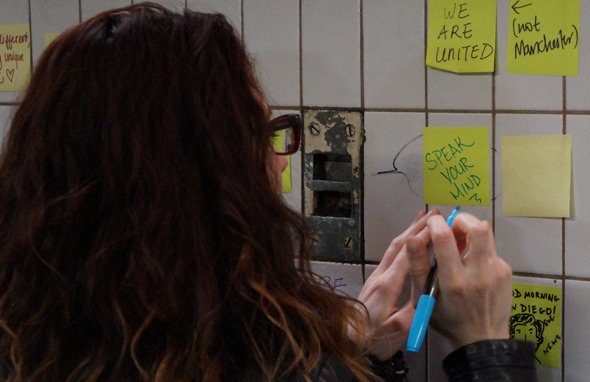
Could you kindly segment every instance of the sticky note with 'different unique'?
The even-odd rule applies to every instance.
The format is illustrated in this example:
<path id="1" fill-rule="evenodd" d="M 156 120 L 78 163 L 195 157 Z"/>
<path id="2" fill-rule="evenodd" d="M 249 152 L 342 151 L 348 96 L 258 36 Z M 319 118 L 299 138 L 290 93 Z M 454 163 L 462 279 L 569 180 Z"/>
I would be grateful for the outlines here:
<path id="1" fill-rule="evenodd" d="M 428 204 L 453 205 L 466 205 L 487 206 L 490 202 L 490 188 L 489 129 L 485 127 L 428 127 L 423 129 L 423 182 L 424 202 Z"/>
<path id="2" fill-rule="evenodd" d="M 0 91 L 7 92 L 20 91 L 25 89 L 28 83 L 31 72 L 31 62 L 30 29 L 28 24 L 7 24 L 5 25 L 0 25 Z"/>
<path id="3" fill-rule="evenodd" d="M 571 213 L 571 183 L 572 141 L 571 136 L 563 135 L 547 135 L 545 136 L 504 136 L 501 140 L 502 191 L 504 215 L 509 216 L 534 217 L 569 217 Z"/>

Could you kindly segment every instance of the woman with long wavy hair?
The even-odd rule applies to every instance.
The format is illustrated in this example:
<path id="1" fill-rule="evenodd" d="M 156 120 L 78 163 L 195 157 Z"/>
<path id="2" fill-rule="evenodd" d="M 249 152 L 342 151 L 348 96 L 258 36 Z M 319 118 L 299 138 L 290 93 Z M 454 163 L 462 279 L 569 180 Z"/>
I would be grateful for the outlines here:
<path id="1" fill-rule="evenodd" d="M 419 214 L 406 233 L 395 239 L 357 301 L 335 295 L 316 281 L 310 270 L 311 235 L 303 218 L 285 205 L 276 186 L 285 158 L 272 152 L 270 142 L 274 130 L 283 129 L 297 133 L 300 121 L 295 117 L 269 123 L 269 111 L 241 42 L 223 16 L 188 11 L 179 15 L 154 4 L 143 4 L 105 12 L 66 31 L 45 50 L 11 123 L 0 160 L 0 366 L 3 381 L 219 381 L 304 380 L 308 381 L 369 380 L 396 372 L 386 361 L 401 348 L 414 310 L 415 299 L 400 306 L 398 299 L 405 275 L 410 273 L 416 288 L 423 284 L 428 270 L 427 243 L 433 239 L 444 277 L 444 243 L 469 235 L 480 222 L 469 215 L 459 216 L 460 233 L 441 226 L 437 213 Z M 460 292 L 447 291 L 441 280 L 441 312 L 438 322 L 458 347 L 472 341 L 468 324 L 449 324 L 455 305 L 471 301 Z M 510 271 L 491 248 L 477 250 L 493 258 L 489 288 L 478 288 L 480 295 L 500 285 L 505 291 Z M 504 338 L 503 326 L 484 332 L 487 338 Z M 506 305 L 501 297 L 489 306 Z M 504 319 L 503 309 L 494 320 Z"/>

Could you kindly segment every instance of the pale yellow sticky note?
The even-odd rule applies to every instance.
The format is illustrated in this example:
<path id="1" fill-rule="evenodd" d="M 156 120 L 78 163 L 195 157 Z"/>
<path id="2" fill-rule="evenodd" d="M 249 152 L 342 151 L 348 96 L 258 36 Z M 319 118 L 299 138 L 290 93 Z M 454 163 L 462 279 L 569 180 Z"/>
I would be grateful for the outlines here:
<path id="1" fill-rule="evenodd" d="M 428 0 L 428 37 L 426 63 L 430 67 L 458 73 L 481 73 L 494 71 L 496 44 L 496 0 L 481 1 L 477 0 L 463 0 L 459 2 L 451 0 Z"/>
<path id="2" fill-rule="evenodd" d="M 50 43 L 58 37 L 60 33 L 50 32 L 48 32 L 44 34 L 44 46 L 46 47 L 50 45 Z"/>
<path id="3" fill-rule="evenodd" d="M 281 175 L 281 189 L 282 193 L 289 193 L 292 191 L 291 170 L 291 156 L 288 157 L 288 162 L 287 166 Z M 280 130 L 275 132 L 272 143 L 274 147 L 280 150 L 284 150 L 284 138 L 285 130 Z"/>
<path id="4" fill-rule="evenodd" d="M 535 357 L 538 364 L 549 367 L 556 368 L 561 368 L 561 358 L 562 336 L 561 328 L 562 324 L 562 287 L 548 286 L 513 282 L 512 289 L 513 300 L 510 321 L 510 334 L 512 338 L 532 342 L 536 345 Z"/>
<path id="5" fill-rule="evenodd" d="M 507 48 L 507 67 L 509 73 L 522 74 L 555 75 L 574 76 L 578 75 L 578 64 L 580 29 L 580 0 L 529 0 L 525 1 L 517 0 L 510 0 Z"/>
<path id="6" fill-rule="evenodd" d="M 572 146 L 571 136 L 563 135 L 548 135 L 546 136 L 504 136 L 501 140 L 501 150 L 503 211 L 506 216 L 543 217 L 569 217 L 571 213 L 571 176 Z"/>
<path id="7" fill-rule="evenodd" d="M 468 205 L 487 206 L 490 202 L 490 184 L 489 129 L 485 127 L 429 127 L 423 129 L 423 166 L 424 178 L 423 182 L 424 202 L 428 204 L 455 205 Z"/>
<path id="8" fill-rule="evenodd" d="M 6 24 L 0 26 L 0 91 L 5 92 L 20 91 L 25 89 L 28 83 L 31 72 L 30 30 L 28 24 Z"/>

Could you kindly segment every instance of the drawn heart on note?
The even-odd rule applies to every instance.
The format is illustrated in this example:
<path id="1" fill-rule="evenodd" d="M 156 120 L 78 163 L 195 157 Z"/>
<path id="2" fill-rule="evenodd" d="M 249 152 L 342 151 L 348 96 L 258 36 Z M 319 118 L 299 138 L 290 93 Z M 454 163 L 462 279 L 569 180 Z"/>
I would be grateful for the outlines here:
<path id="1" fill-rule="evenodd" d="M 6 69 L 6 74 L 11 83 L 12 82 L 13 82 L 14 75 L 15 73 L 15 69 Z"/>

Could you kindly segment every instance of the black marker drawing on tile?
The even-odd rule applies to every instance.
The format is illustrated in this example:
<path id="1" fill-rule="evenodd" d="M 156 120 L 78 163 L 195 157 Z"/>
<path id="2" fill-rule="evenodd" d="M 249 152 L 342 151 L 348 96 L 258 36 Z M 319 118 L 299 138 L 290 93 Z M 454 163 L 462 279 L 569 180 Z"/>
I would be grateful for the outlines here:
<path id="1" fill-rule="evenodd" d="M 399 169 L 396 163 L 397 159 L 399 158 L 401 153 L 411 144 L 416 141 L 422 138 L 422 133 L 412 139 L 408 142 L 404 144 L 401 148 L 395 155 L 392 161 L 392 170 L 380 171 L 373 175 L 395 174 L 399 174 L 404 176 L 407 182 L 410 192 L 422 200 L 422 195 L 415 191 L 412 186 L 410 179 L 407 173 L 407 171 L 403 171 Z"/>

